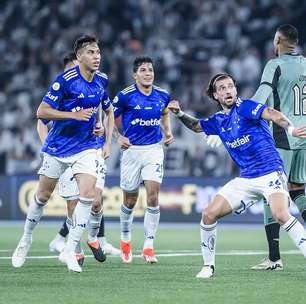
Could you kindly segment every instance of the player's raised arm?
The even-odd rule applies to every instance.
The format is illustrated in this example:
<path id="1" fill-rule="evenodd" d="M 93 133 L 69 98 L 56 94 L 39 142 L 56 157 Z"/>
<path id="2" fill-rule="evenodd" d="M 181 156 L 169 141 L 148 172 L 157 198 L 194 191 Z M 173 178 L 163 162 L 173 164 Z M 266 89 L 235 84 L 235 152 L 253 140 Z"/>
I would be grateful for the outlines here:
<path id="1" fill-rule="evenodd" d="M 300 128 L 295 128 L 288 118 L 285 115 L 278 111 L 272 108 L 268 107 L 266 107 L 262 112 L 261 117 L 266 120 L 271 121 L 272 121 L 277 125 L 285 129 L 288 133 L 290 135 L 295 137 L 306 138 L 306 126 L 304 126 Z"/>
<path id="2" fill-rule="evenodd" d="M 188 128 L 197 133 L 203 132 L 202 128 L 200 124 L 200 120 L 192 116 L 187 114 L 181 110 L 180 106 L 178 101 L 174 100 L 172 100 L 168 105 L 168 109 L 172 112 L 177 116 L 179 120 L 181 120 L 184 125 Z"/>

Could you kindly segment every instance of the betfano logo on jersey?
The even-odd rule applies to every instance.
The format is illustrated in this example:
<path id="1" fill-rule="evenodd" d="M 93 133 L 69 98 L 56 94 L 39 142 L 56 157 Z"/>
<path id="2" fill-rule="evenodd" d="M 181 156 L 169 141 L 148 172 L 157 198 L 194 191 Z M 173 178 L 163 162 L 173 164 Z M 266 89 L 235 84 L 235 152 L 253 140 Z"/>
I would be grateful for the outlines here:
<path id="1" fill-rule="evenodd" d="M 141 126 L 156 126 L 160 125 L 160 119 L 155 119 L 145 120 L 141 118 L 137 118 L 131 121 L 132 126 L 133 125 L 137 125 L 137 124 Z"/>
<path id="2" fill-rule="evenodd" d="M 227 140 L 226 145 L 231 148 L 236 148 L 241 146 L 249 142 L 250 140 L 250 135 L 246 135 L 240 138 L 238 138 L 231 142 L 228 141 Z"/>

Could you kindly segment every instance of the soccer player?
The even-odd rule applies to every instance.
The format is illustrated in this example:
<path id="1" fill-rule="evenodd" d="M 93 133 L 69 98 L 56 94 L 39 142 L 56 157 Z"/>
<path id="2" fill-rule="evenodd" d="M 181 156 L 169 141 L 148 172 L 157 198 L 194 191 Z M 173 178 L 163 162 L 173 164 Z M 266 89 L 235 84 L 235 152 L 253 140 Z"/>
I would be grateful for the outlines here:
<path id="1" fill-rule="evenodd" d="M 74 211 L 74 224 L 71 228 L 65 250 L 61 253 L 59 258 L 66 263 L 69 270 L 77 272 L 82 271 L 75 255 L 75 250 L 87 225 L 95 195 L 96 173 L 96 149 L 97 141 L 93 131 L 95 126 L 97 109 L 101 103 L 104 111 L 112 111 L 105 85 L 105 78 L 98 73 L 101 57 L 97 39 L 92 36 L 83 36 L 76 40 L 74 49 L 79 65 L 60 74 L 53 83 L 39 106 L 37 113 L 38 118 L 54 121 L 52 128 L 49 132 L 43 147 L 44 157 L 42 166 L 38 172 L 39 176 L 38 190 L 29 208 L 24 228 L 24 233 L 12 257 L 12 263 L 14 267 L 20 267 L 24 264 L 26 256 L 32 242 L 32 234 L 43 213 L 43 208 L 48 201 L 56 185 L 58 179 L 65 170 L 70 167 L 77 182 L 80 194 L 79 199 Z"/>
<path id="2" fill-rule="evenodd" d="M 49 250 L 52 252 L 56 252 L 60 253 L 65 247 L 65 239 L 69 232 L 70 227 L 72 223 L 72 215 L 78 200 L 79 192 L 76 181 L 73 177 L 71 168 L 67 168 L 65 172 L 61 176 L 59 180 L 59 195 L 63 197 L 67 202 L 67 216 L 59 232 L 49 244 Z M 89 235 L 88 245 L 93 252 L 96 259 L 101 262 L 105 261 L 104 253 L 114 255 L 120 255 L 120 251 L 108 242 L 104 234 L 105 229 L 103 213 L 99 212 L 97 213 L 92 210 L 89 225 L 88 223 Z M 98 204 L 98 209 L 102 210 L 102 193 L 104 186 L 106 167 L 104 160 L 101 156 L 101 151 L 98 150 L 97 171 L 96 195 L 95 199 L 97 202 L 93 204 L 94 206 Z M 99 150 L 103 146 L 105 141 L 103 136 L 104 130 L 102 122 L 99 113 L 94 132 L 97 137 L 97 147 Z M 63 59 L 64 72 L 69 69 L 75 67 L 78 63 L 75 53 L 71 52 L 66 55 Z M 37 123 L 37 129 L 41 142 L 44 143 L 48 133 L 48 128 L 44 121 L 39 119 Z M 78 245 L 77 257 L 79 261 L 84 259 L 84 255 Z M 113 129 L 113 119 L 106 121 L 111 124 L 110 128 Z M 108 81 L 106 74 L 101 73 L 101 75 Z M 97 218 L 101 217 L 100 224 L 97 224 Z M 109 146 L 110 141 L 106 142 Z M 96 238 L 98 238 L 99 243 L 98 244 Z M 94 222 L 90 223 L 92 219 Z"/>
<path id="3" fill-rule="evenodd" d="M 293 25 L 286 24 L 279 27 L 276 31 L 274 38 L 274 51 L 277 58 L 270 60 L 266 65 L 263 72 L 260 85 L 252 99 L 263 103 L 267 103 L 288 117 L 293 124 L 297 126 L 306 125 L 306 105 L 305 101 L 306 93 L 306 58 L 296 53 L 295 51 L 298 41 L 298 31 Z M 294 137 L 288 136 L 284 130 L 273 123 L 272 131 L 274 140 L 278 151 L 283 161 L 288 178 L 289 183 L 288 185 L 290 197 L 298 208 L 304 221 L 306 222 L 306 198 L 305 194 L 306 172 L 306 141 Z M 251 268 L 255 270 L 283 270 L 283 264 L 280 256 L 279 243 L 279 235 L 280 225 L 273 217 L 269 206 L 264 204 L 264 220 L 266 235 L 269 247 L 269 256 L 256 265 Z"/>
<path id="4" fill-rule="evenodd" d="M 145 238 L 142 253 L 143 257 L 147 263 L 156 263 L 157 259 L 154 252 L 154 248 L 153 244 L 160 219 L 159 198 L 160 185 L 163 177 L 163 166 L 164 154 L 161 142 L 164 132 L 164 144 L 169 146 L 174 140 L 170 127 L 169 114 L 167 108 L 171 96 L 165 90 L 153 85 L 154 79 L 154 73 L 153 62 L 150 57 L 138 57 L 134 60 L 133 67 L 133 76 L 136 82 L 118 93 L 113 102 L 115 118 L 122 116 L 122 125 L 123 135 L 120 135 L 115 127 L 114 134 L 117 136 L 119 144 L 122 150 L 120 181 L 120 185 L 123 191 L 123 202 L 120 213 L 121 233 L 121 258 L 124 263 L 130 263 L 132 259 L 131 234 L 131 227 L 133 219 L 133 210 L 138 198 L 138 188 L 143 181 L 146 190 L 147 198 L 147 207 L 144 218 L 144 222 Z"/>
<path id="5" fill-rule="evenodd" d="M 279 27 L 276 32 L 273 40 L 275 54 L 277 58 L 270 60 L 266 65 L 262 76 L 260 85 L 252 99 L 262 103 L 266 103 L 285 114 L 295 125 L 306 125 L 306 104 L 302 101 L 306 92 L 306 62 L 305 57 L 296 53 L 295 51 L 298 41 L 298 31 L 293 25 L 286 24 Z M 305 194 L 306 172 L 306 141 L 292 137 L 288 137 L 285 131 L 273 123 L 272 133 L 278 151 L 285 165 L 285 170 L 288 175 L 289 182 L 288 186 L 290 196 L 298 208 L 304 221 L 306 222 L 306 198 Z M 251 268 L 255 270 L 283 270 L 283 264 L 280 256 L 279 243 L 279 234 L 280 226 L 273 217 L 269 206 L 264 203 L 264 219 L 266 235 L 269 247 L 269 256 L 265 258 L 258 264 Z M 218 136 L 209 136 L 207 141 L 210 146 L 218 146 Z"/>
<path id="6" fill-rule="evenodd" d="M 306 139 L 306 127 L 296 129 L 282 113 L 274 109 L 250 100 L 242 100 L 237 97 L 235 81 L 231 75 L 225 74 L 217 74 L 210 80 L 207 92 L 208 96 L 218 102 L 223 109 L 208 118 L 200 120 L 186 114 L 181 110 L 178 101 L 169 102 L 168 109 L 175 113 L 184 125 L 195 132 L 203 132 L 207 135 L 218 135 L 232 158 L 240 169 L 240 177 L 235 178 L 222 187 L 212 201 L 203 211 L 201 225 L 201 247 L 204 263 L 202 270 L 197 274 L 196 278 L 210 278 L 214 275 L 215 267 L 215 252 L 217 220 L 236 210 L 243 210 L 264 197 L 270 206 L 273 216 L 277 220 L 306 258 L 306 234 L 302 225 L 288 212 L 288 204 L 289 194 L 287 190 L 287 181 L 282 161 L 277 151 L 271 134 L 269 130 L 267 121 L 271 121 L 287 131 L 289 135 Z"/>

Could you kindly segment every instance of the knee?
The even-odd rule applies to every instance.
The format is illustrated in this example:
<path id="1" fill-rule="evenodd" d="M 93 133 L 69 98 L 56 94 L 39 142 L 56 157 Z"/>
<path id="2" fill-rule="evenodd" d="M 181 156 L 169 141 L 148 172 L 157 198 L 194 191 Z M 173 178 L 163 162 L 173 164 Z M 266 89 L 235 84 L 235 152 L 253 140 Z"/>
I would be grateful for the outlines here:
<path id="1" fill-rule="evenodd" d="M 93 188 L 87 187 L 89 188 L 82 189 L 82 193 L 80 190 L 80 197 L 82 197 L 90 199 L 94 199 L 95 197 L 95 189 Z"/>
<path id="2" fill-rule="evenodd" d="M 124 192 L 124 204 L 127 208 L 132 209 L 133 209 L 137 201 L 138 197 L 138 192 L 132 193 L 130 193 Z"/>
<path id="3" fill-rule="evenodd" d="M 101 211 L 102 209 L 102 200 L 98 199 L 95 199 L 92 205 L 92 211 L 95 213 L 97 213 Z"/>
<path id="4" fill-rule="evenodd" d="M 36 194 L 36 199 L 37 197 L 38 201 L 44 204 L 46 204 L 49 199 L 50 199 L 52 192 L 53 191 L 45 190 L 39 190 Z"/>
<path id="5" fill-rule="evenodd" d="M 147 196 L 147 205 L 150 207 L 157 207 L 158 205 L 158 193 L 151 192 L 153 193 L 149 193 Z"/>
<path id="6" fill-rule="evenodd" d="M 280 224 L 281 224 L 281 225 L 285 223 L 289 220 L 290 216 L 287 210 L 282 209 L 278 209 L 278 210 L 273 211 L 273 216 L 276 221 Z"/>
<path id="7" fill-rule="evenodd" d="M 202 220 L 204 224 L 209 225 L 215 223 L 217 220 L 217 216 L 215 212 L 208 207 L 204 209 L 202 213 Z"/>

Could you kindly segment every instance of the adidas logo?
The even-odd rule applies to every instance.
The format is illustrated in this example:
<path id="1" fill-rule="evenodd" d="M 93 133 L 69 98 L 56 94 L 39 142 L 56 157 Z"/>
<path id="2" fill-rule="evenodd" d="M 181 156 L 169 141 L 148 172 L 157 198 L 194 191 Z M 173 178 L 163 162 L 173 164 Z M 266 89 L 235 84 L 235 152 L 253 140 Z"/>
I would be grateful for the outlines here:
<path id="1" fill-rule="evenodd" d="M 80 93 L 78 97 L 79 98 L 84 98 L 85 97 L 83 93 Z"/>
<path id="2" fill-rule="evenodd" d="M 142 108 L 138 105 L 137 105 L 133 108 L 137 110 L 138 110 Z"/>

